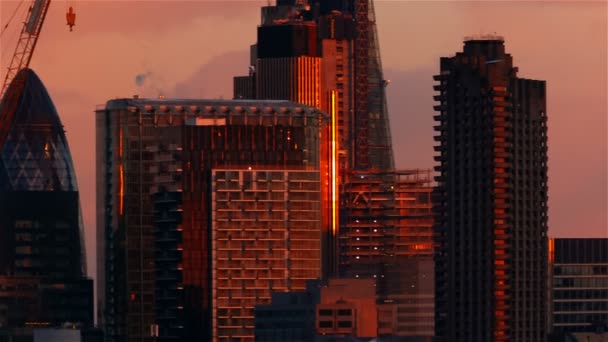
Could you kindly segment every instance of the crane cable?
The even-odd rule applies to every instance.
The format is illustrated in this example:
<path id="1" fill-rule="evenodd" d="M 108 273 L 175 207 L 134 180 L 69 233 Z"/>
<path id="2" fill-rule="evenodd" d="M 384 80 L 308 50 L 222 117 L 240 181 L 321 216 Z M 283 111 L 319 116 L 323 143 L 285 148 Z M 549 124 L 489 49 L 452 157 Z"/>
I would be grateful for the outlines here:
<path id="1" fill-rule="evenodd" d="M 17 7 L 9 19 L 7 23 L 4 27 L 0 33 L 0 37 L 2 36 L 17 13 L 21 6 L 24 2 L 26 0 L 21 0 L 18 5 Z"/>

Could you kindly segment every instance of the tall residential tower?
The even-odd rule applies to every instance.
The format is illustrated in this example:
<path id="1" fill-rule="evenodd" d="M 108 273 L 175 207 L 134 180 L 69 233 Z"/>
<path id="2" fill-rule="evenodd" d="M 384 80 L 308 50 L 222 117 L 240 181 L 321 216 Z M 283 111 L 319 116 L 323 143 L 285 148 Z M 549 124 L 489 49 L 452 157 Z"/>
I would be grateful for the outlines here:
<path id="1" fill-rule="evenodd" d="M 511 55 L 506 53 L 503 38 L 491 35 L 467 38 L 464 43 L 464 50 L 453 57 L 441 58 L 441 72 L 436 77 L 436 128 L 438 172 L 436 233 L 439 246 L 436 255 L 436 335 L 444 341 L 542 341 L 546 340 L 547 236 L 547 124 L 545 82 L 520 78 L 513 64 Z"/>

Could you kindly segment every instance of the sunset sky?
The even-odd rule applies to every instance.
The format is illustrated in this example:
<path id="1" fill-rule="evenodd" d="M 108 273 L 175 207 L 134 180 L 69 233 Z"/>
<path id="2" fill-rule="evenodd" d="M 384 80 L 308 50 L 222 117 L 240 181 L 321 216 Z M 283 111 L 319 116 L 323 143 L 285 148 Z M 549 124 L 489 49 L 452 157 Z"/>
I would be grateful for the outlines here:
<path id="1" fill-rule="evenodd" d="M 607 44 L 607 2 L 539 2 L 517 1 L 509 2 L 415 1 L 377 0 L 376 11 L 385 78 L 391 80 L 388 92 L 394 151 L 398 168 L 431 168 L 433 164 L 432 76 L 439 71 L 439 56 L 451 56 L 461 49 L 464 35 L 495 32 L 505 37 L 507 52 L 513 55 L 520 77 L 546 80 L 548 93 L 549 139 L 549 233 L 557 237 L 608 237 Z M 249 45 L 255 42 L 261 4 L 267 4 L 267 0 L 227 1 L 76 1 L 54 0 L 50 10 L 31 66 L 46 86 L 57 108 L 66 130 L 79 182 L 87 243 L 89 273 L 94 275 L 95 187 L 95 170 L 94 109 L 110 99 L 137 95 L 152 97 L 162 94 L 168 97 L 232 98 L 232 76 L 247 73 Z M 0 41 L 2 79 L 15 45 L 18 31 L 25 15 L 24 6 Z M 17 2 L 2 0 L 0 5 L 2 28 L 17 6 Z M 73 6 L 77 16 L 74 32 L 70 32 L 64 20 L 68 5 Z M 135 82 L 138 75 L 145 81 L 139 88 Z"/>

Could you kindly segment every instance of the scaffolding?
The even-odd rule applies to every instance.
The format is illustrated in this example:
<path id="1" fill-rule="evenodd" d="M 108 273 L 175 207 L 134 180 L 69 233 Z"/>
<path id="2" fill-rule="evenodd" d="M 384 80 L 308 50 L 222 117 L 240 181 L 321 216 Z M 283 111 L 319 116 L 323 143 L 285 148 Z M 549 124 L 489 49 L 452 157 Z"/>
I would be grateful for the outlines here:
<path id="1" fill-rule="evenodd" d="M 349 181 L 345 184 L 341 204 L 341 214 L 342 224 L 338 241 L 340 268 L 339 272 L 342 277 L 375 279 L 378 303 L 396 303 L 398 319 L 397 332 L 406 335 L 412 333 L 411 329 L 415 328 L 417 334 L 432 334 L 434 327 L 433 322 L 426 319 L 435 312 L 432 298 L 434 273 L 432 260 L 434 247 L 433 236 L 433 211 L 431 170 L 398 170 L 387 172 L 352 172 Z"/>
<path id="2" fill-rule="evenodd" d="M 352 172 L 349 182 L 343 185 L 344 189 L 341 204 L 342 228 L 339 236 L 340 272 L 342 276 L 359 277 L 383 278 L 384 274 L 382 268 L 393 259 L 402 256 L 432 256 L 433 247 L 432 224 L 432 201 L 431 170 L 399 170 L 388 172 L 368 172 L 356 171 Z"/>

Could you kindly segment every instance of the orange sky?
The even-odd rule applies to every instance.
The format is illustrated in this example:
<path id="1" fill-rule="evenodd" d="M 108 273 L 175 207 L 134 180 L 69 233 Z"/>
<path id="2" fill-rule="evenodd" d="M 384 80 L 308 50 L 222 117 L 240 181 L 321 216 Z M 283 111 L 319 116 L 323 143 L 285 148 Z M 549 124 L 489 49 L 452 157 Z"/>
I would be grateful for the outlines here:
<path id="1" fill-rule="evenodd" d="M 520 77 L 547 80 L 549 128 L 549 185 L 550 235 L 562 237 L 608 236 L 607 63 L 607 2 L 507 2 L 417 1 L 377 0 L 376 7 L 385 78 L 392 80 L 388 91 L 394 149 L 398 168 L 433 167 L 432 75 L 438 72 L 440 56 L 450 56 L 462 49 L 462 38 L 468 34 L 496 32 L 505 37 L 507 51 L 513 55 Z M 53 0 L 31 67 L 38 73 L 54 101 L 66 129 L 79 182 L 87 241 L 89 273 L 94 273 L 95 183 L 94 108 L 109 99 L 137 94 L 212 98 L 231 98 L 232 75 L 247 73 L 248 48 L 255 40 L 260 5 L 267 4 L 265 0 L 229 1 L 77 1 Z M 2 77 L 13 51 L 21 13 L 0 40 Z M 17 2 L 1 0 L 0 17 L 3 27 L 16 7 Z M 68 4 L 74 6 L 78 23 L 71 34 L 65 23 L 65 14 Z M 136 87 L 135 78 L 139 74 L 149 75 L 142 88 Z"/>

